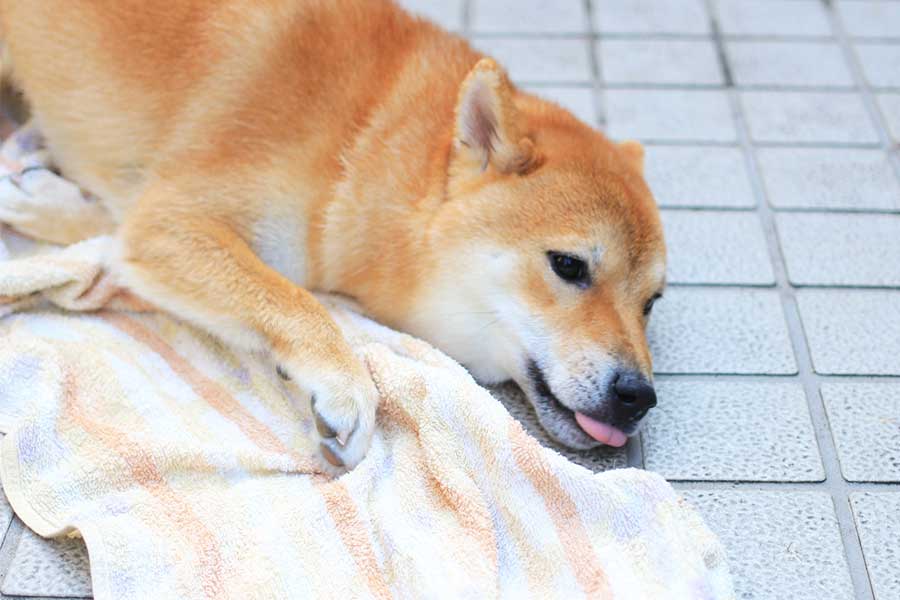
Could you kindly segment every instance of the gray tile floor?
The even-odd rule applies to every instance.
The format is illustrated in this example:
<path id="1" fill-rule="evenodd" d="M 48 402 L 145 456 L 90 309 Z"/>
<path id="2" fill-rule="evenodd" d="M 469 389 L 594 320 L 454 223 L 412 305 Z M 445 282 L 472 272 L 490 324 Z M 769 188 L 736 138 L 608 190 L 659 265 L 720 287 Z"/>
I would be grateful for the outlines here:
<path id="1" fill-rule="evenodd" d="M 465 35 L 506 64 L 516 82 L 551 97 L 617 138 L 638 138 L 647 145 L 647 176 L 662 208 L 671 251 L 670 287 L 651 325 L 661 402 L 642 434 L 623 449 L 566 455 L 594 470 L 631 465 L 659 471 L 697 505 L 727 546 L 740 599 L 900 599 L 900 148 L 900 0 L 402 0 L 405 4 Z M 0 552 L 0 596 L 85 596 L 89 591 L 83 547 L 73 541 L 48 542 L 31 535 L 0 501 L 0 529 L 8 530 Z M 532 416 L 513 386 L 500 386 L 495 394 L 540 437 Z"/>

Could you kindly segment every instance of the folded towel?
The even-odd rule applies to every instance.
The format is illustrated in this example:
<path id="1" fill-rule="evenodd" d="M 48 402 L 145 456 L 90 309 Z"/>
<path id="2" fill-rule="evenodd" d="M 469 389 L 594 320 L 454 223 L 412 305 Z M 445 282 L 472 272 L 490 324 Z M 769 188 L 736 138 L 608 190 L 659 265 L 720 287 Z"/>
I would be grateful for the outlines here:
<path id="1" fill-rule="evenodd" d="M 207 335 L 164 314 L 149 311 L 116 287 L 114 269 L 105 264 L 113 240 L 102 236 L 68 247 L 31 252 L 7 230 L 7 259 L 0 261 L 0 428 L 5 431 L 0 466 L 3 487 L 16 514 L 40 536 L 82 535 L 88 547 L 94 596 L 98 599 L 375 597 L 442 598 L 733 598 L 730 577 L 721 547 L 694 510 L 659 476 L 630 468 L 594 474 L 537 443 L 463 368 L 426 343 L 375 324 L 338 298 L 322 298 L 374 380 L 380 396 L 377 431 L 366 459 L 354 470 L 334 480 L 320 472 L 308 395 L 277 376 L 269 356 L 234 351 Z M 23 185 L 18 176 L 0 178 L 0 215 L 14 205 L 17 219 L 55 188 L 72 184 L 43 169 L 31 154 L 33 185 Z M 19 139 L 6 143 L 0 168 L 21 168 Z"/>

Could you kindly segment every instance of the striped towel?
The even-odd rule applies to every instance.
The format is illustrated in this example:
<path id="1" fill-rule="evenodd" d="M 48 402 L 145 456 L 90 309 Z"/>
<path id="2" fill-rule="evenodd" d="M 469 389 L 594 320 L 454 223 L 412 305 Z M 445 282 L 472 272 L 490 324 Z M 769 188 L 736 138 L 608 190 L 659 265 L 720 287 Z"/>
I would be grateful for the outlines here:
<path id="1" fill-rule="evenodd" d="M 139 304 L 116 287 L 114 270 L 103 264 L 113 242 L 102 236 L 68 247 L 36 250 L 9 229 L 0 231 L 7 258 L 0 261 L 0 427 L 4 432 L 0 476 L 11 505 L 25 524 L 42 536 L 81 535 L 88 547 L 94 596 L 99 599 L 346 598 L 733 598 L 723 549 L 692 508 L 658 475 L 630 469 L 594 474 L 539 444 L 460 366 L 427 344 L 369 321 L 344 300 L 322 298 L 372 376 L 382 399 L 371 452 L 356 469 L 334 480 L 320 472 L 308 395 L 277 376 L 269 356 L 234 351 L 202 332 Z M 0 172 L 0 210 L 14 202 L 21 218 L 34 188 L 46 193 L 71 184 L 40 168 L 31 170 L 41 185 L 28 186 Z M 17 157 L 18 139 L 4 145 L 7 169 Z"/>

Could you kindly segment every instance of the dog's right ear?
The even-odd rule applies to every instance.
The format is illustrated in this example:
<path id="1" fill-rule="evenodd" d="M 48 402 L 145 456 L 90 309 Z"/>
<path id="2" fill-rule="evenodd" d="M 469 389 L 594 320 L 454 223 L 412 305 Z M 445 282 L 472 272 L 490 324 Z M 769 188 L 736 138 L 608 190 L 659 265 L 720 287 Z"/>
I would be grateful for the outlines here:
<path id="1" fill-rule="evenodd" d="M 505 174 L 526 172 L 532 168 L 537 158 L 533 142 L 522 134 L 520 119 L 513 100 L 514 90 L 505 72 L 492 59 L 482 58 L 471 70 L 461 85 L 455 113 L 454 152 L 451 168 L 453 174 L 473 176 L 482 173 L 492 167 Z"/>

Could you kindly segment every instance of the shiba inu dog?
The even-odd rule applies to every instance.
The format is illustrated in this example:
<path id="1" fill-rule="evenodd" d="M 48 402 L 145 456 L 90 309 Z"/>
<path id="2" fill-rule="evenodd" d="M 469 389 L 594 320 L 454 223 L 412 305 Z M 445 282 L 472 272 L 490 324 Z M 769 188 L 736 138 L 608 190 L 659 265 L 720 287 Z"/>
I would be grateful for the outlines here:
<path id="1" fill-rule="evenodd" d="M 658 210 L 643 177 L 643 149 L 635 142 L 614 143 L 560 107 L 515 88 L 502 68 L 458 38 L 384 0 L 0 0 L 0 39 L 5 47 L 4 64 L 27 100 L 60 170 L 102 200 L 102 208 L 75 228 L 53 217 L 21 226 L 24 232 L 70 244 L 75 236 L 113 230 L 120 245 L 119 264 L 125 284 L 139 296 L 241 347 L 270 351 L 281 373 L 312 394 L 323 456 L 334 465 L 352 467 L 363 458 L 374 428 L 377 396 L 373 382 L 310 289 L 352 296 L 375 319 L 430 341 L 463 364 L 483 383 L 514 379 L 527 394 L 543 426 L 557 440 L 573 448 L 623 444 L 656 400 L 645 330 L 650 313 L 664 286 L 665 250 Z"/>

